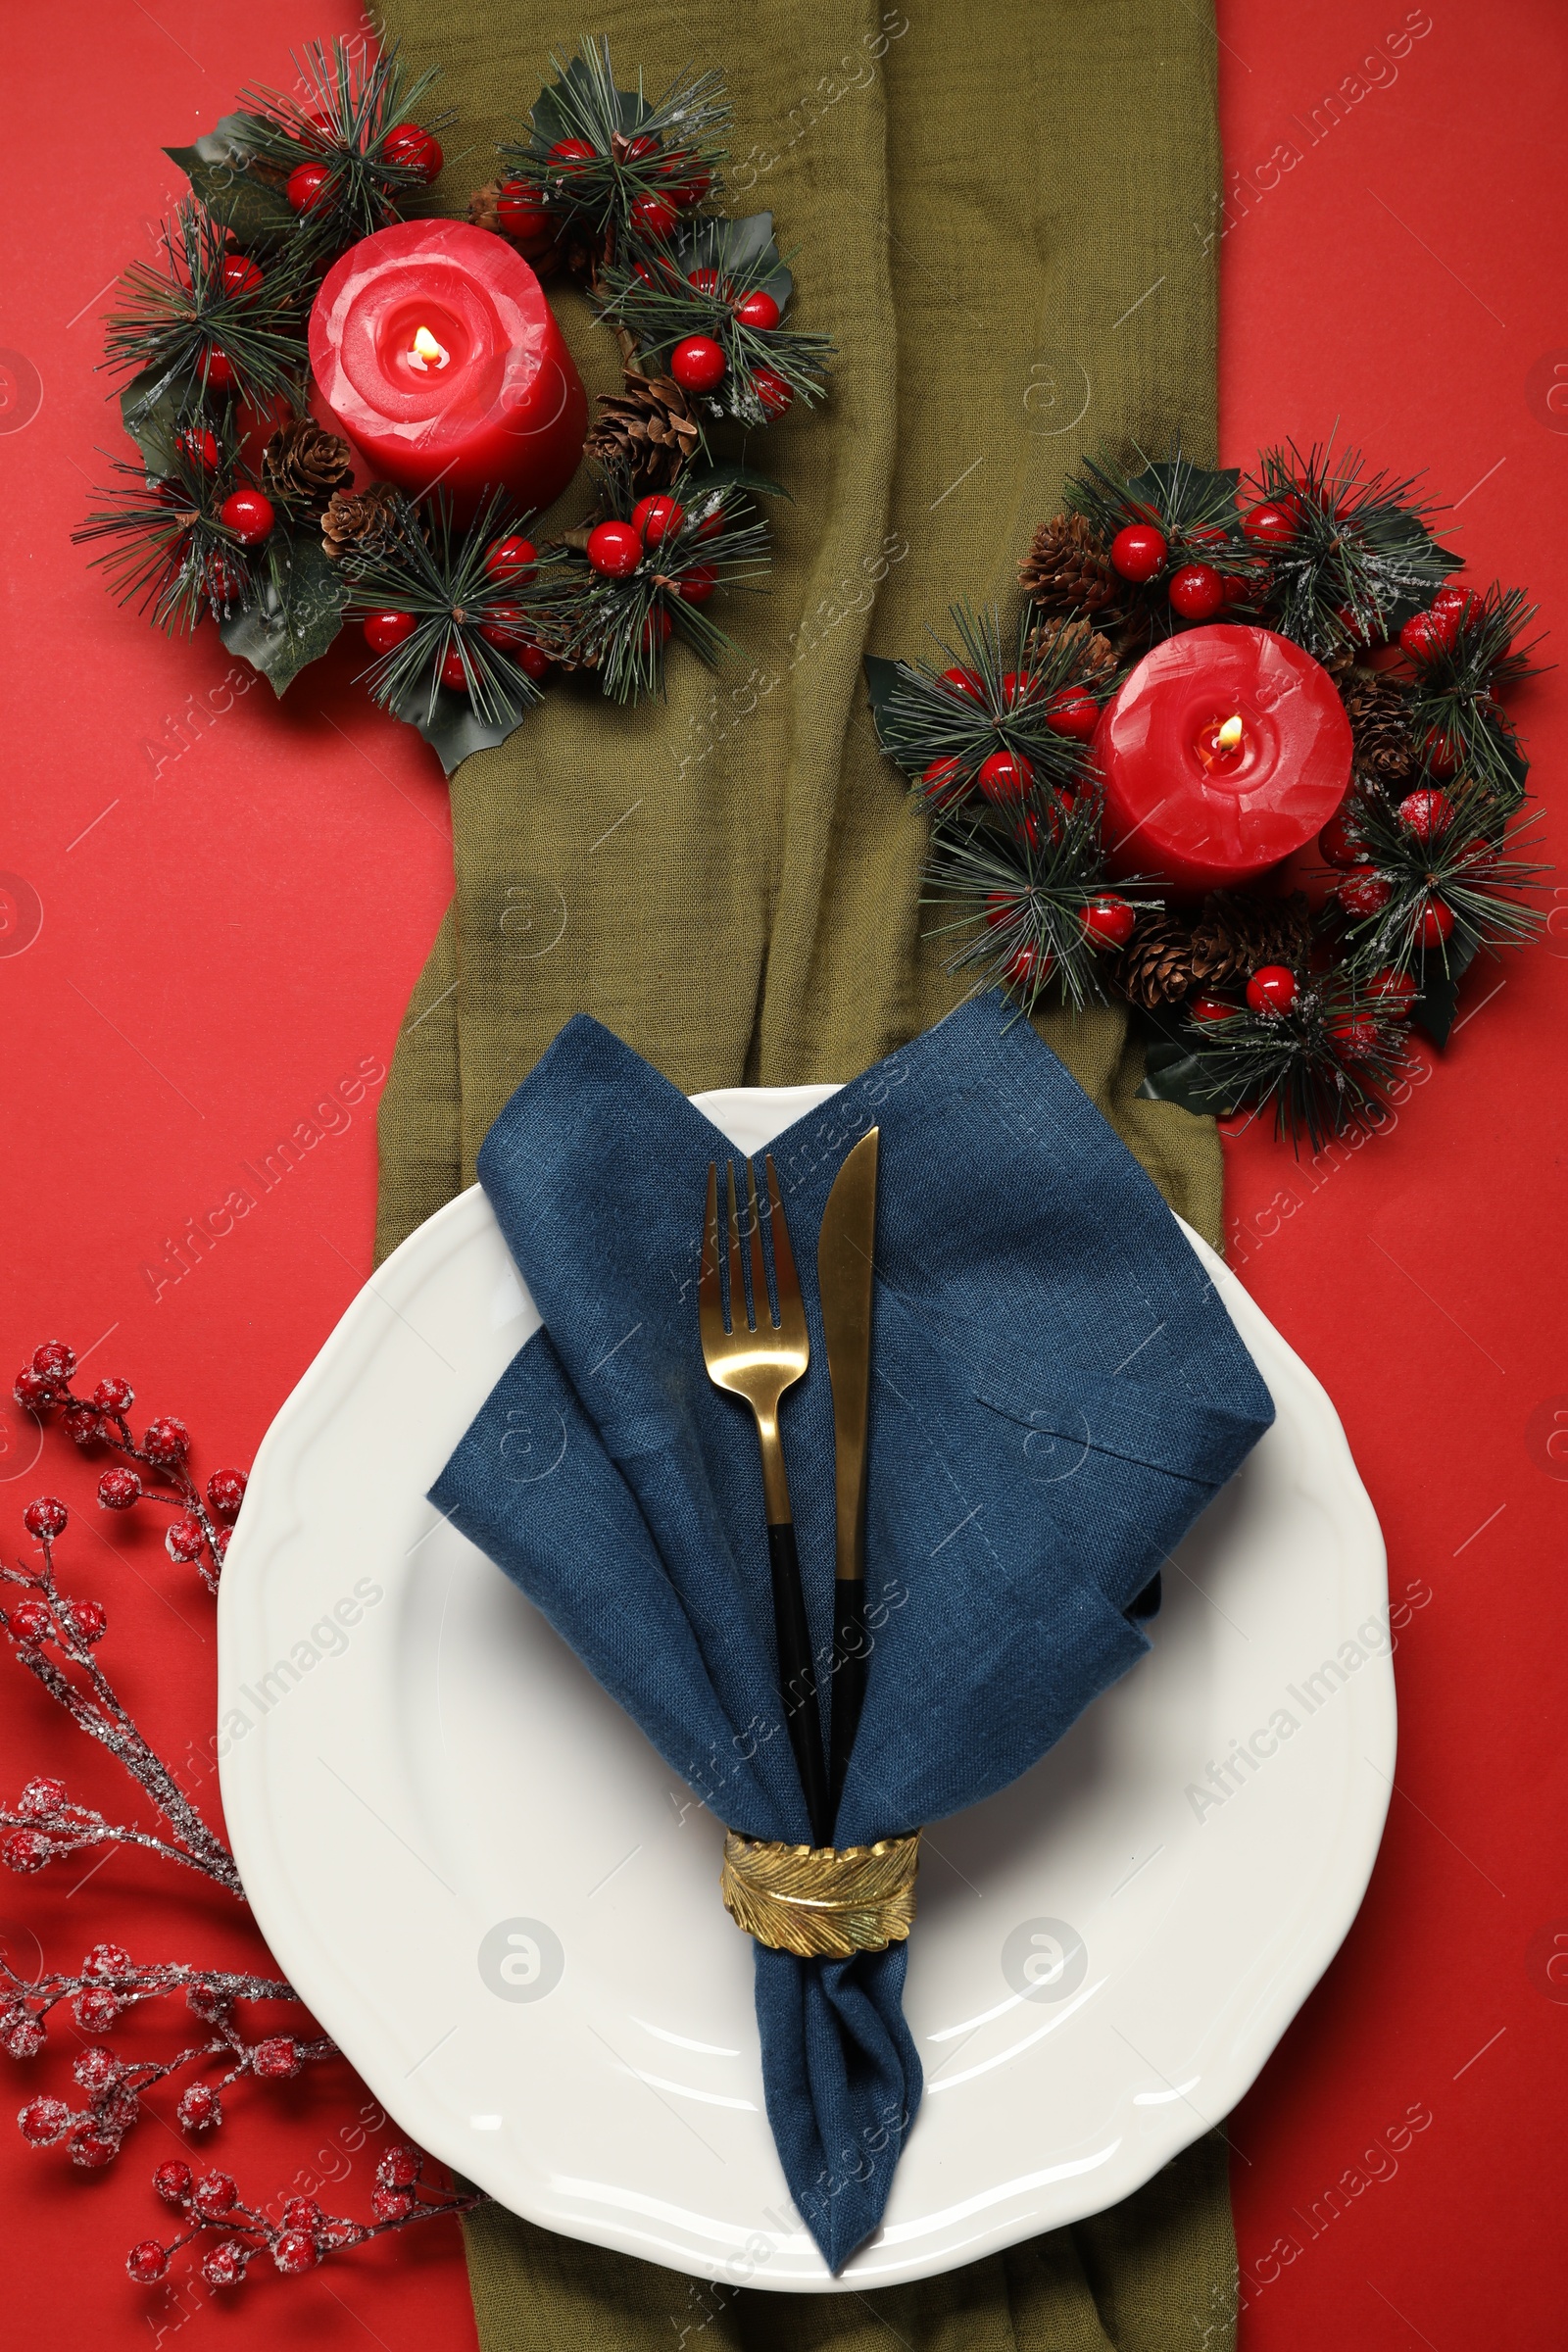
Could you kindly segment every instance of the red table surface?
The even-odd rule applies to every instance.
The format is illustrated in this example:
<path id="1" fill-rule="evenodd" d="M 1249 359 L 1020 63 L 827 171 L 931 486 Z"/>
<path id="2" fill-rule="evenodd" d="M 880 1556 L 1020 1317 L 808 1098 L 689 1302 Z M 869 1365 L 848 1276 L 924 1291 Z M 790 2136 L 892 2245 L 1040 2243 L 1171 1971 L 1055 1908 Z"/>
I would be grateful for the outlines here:
<path id="1" fill-rule="evenodd" d="M 246 79 L 290 80 L 289 46 L 352 23 L 271 0 L 86 4 L 65 25 L 49 11 L 13 11 L 9 270 L 0 340 L 39 371 L 42 409 L 0 442 L 5 515 L 6 800 L 0 971 L 8 1051 L 4 1362 L 57 1334 L 194 1424 L 200 1466 L 243 1459 L 368 1271 L 374 1178 L 373 1095 L 451 883 L 445 789 L 414 734 L 368 712 L 344 646 L 282 706 L 239 677 L 209 628 L 180 652 L 109 604 L 68 538 L 116 433 L 93 377 L 104 293 L 182 183 L 158 150 L 213 122 Z M 1562 1324 L 1564 910 L 1544 949 L 1471 975 L 1453 1044 L 1376 1141 L 1311 1163 L 1252 1128 L 1228 1146 L 1230 1250 L 1243 1279 L 1333 1394 L 1388 1535 L 1392 1590 L 1425 1595 L 1398 1643 L 1399 1778 L 1372 1888 L 1342 1953 L 1233 2121 L 1246 2352 L 1306 2352 L 1323 2344 L 1556 2352 L 1567 2329 L 1557 2255 L 1568 1990 L 1546 1972 L 1554 1932 L 1566 1936 L 1557 1555 L 1568 1492 L 1548 1443 L 1568 1394 Z M 1343 433 L 1450 505 L 1473 576 L 1523 583 L 1561 627 L 1567 417 L 1547 403 L 1557 361 L 1566 364 L 1559 142 L 1568 35 L 1549 0 L 1456 12 L 1223 0 L 1219 66 L 1228 170 L 1221 381 L 1225 458 L 1245 465 L 1261 440 Z M 0 2132 L 12 2340 L 167 2344 L 210 2311 L 231 2344 L 465 2346 L 473 2332 L 456 2228 L 442 2223 L 288 2283 L 266 2275 L 224 2303 L 199 2285 L 149 2294 L 124 2280 L 121 2250 L 163 2220 L 147 2179 L 179 2135 L 149 2122 L 110 2172 L 86 2177 Z M 211 1806 L 212 1607 L 145 1527 L 83 1509 L 64 1544 L 63 1581 L 110 1609 L 106 1658 L 147 1729 Z M 119 1856 L 0 1887 L 0 1930 L 18 1965 L 69 1966 L 109 1934 L 145 1955 L 238 1961 L 255 1942 L 224 1897 Z M 386 2125 L 340 2063 L 278 2094 L 241 2088 L 213 2153 L 258 2197 L 318 2182 L 322 2202 L 363 2213 Z M 116 1777 L 27 1684 L 7 1680 L 0 1788 L 46 1769 L 107 1802 Z M 175 1282 L 165 1250 L 283 1137 L 313 1133 L 297 1168 Z M 0 1431 L 0 1514 L 48 1488 L 86 1504 L 87 1473 L 9 1408 Z M 1565 729 L 1550 679 L 1517 702 L 1548 808 Z M 369 1091 L 348 1109 L 316 1109 L 362 1072 Z M 147 2015 L 114 2038 L 128 2051 L 160 2036 Z"/>

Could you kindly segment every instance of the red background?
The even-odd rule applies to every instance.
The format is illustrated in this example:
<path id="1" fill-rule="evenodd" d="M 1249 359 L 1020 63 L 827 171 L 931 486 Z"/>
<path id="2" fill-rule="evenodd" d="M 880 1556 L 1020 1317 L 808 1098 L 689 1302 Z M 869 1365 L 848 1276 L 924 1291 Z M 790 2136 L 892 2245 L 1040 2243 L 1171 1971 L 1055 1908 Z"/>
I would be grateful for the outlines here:
<path id="1" fill-rule="evenodd" d="M 368 1270 L 374 1181 L 373 1098 L 156 1302 L 142 1267 L 363 1060 L 383 1064 L 450 887 L 445 789 L 414 734 L 368 712 L 343 647 L 279 709 L 263 683 L 237 699 L 212 630 L 178 653 L 109 604 L 67 538 L 115 433 L 92 378 L 103 295 L 181 182 L 157 150 L 212 123 L 246 78 L 288 80 L 290 43 L 351 27 L 346 11 L 301 15 L 294 0 L 164 0 L 159 12 L 88 0 L 64 28 L 51 11 L 12 11 L 10 279 L 0 337 L 40 372 L 42 410 L 0 443 L 6 527 L 5 867 L 26 887 L 0 903 L 0 990 L 12 1068 L 3 1207 L 10 1264 L 0 1358 L 59 1334 L 195 1425 L 200 1467 L 242 1459 Z M 1560 2347 L 1561 2109 L 1568 2012 L 1544 1969 L 1554 1926 L 1567 1933 L 1555 1541 L 1568 1497 L 1545 1443 L 1568 1389 L 1560 1234 L 1565 1120 L 1553 1063 L 1568 980 L 1568 889 L 1544 948 L 1471 974 L 1449 1053 L 1375 1142 L 1313 1167 L 1251 1129 L 1229 1148 L 1233 1262 L 1335 1397 L 1389 1537 L 1392 1586 L 1431 1589 L 1399 1643 L 1399 1783 L 1371 1892 L 1342 1954 L 1233 2123 L 1246 2352 L 1307 2352 L 1332 2334 L 1357 2347 Z M 1220 72 L 1230 205 L 1222 250 L 1224 455 L 1245 465 L 1260 440 L 1342 430 L 1382 464 L 1425 466 L 1476 576 L 1525 584 L 1559 633 L 1568 579 L 1561 515 L 1568 439 L 1546 401 L 1564 323 L 1560 139 L 1568 35 L 1550 0 L 1461 10 L 1222 0 Z M 146 2179 L 178 2135 L 150 2123 L 109 2173 L 85 2178 L 0 2132 L 12 2321 L 52 2344 L 172 2340 L 213 2307 L 207 2290 L 148 2297 L 123 2280 L 120 2251 L 161 2221 Z M 108 1604 L 111 1665 L 150 1732 L 210 1804 L 211 1606 L 146 1529 L 85 1509 L 65 1544 L 65 1583 Z M 267 2277 L 218 2311 L 232 2342 L 463 2347 L 473 2335 L 456 2228 L 438 2224 L 289 2286 Z M 227 1900 L 111 1855 L 84 1886 L 70 1868 L 0 1887 L 0 1926 L 17 1965 L 71 1964 L 108 1933 L 148 1953 L 238 1958 L 253 1947 Z M 338 2066 L 277 2096 L 242 2091 L 216 2153 L 258 2197 L 332 2173 L 322 2201 L 365 2212 L 374 2150 L 331 2152 L 363 2093 Z M 46 1769 L 107 1799 L 111 1775 L 31 1689 L 7 1679 L 0 1788 Z M 0 1431 L 0 1517 L 43 1487 L 86 1500 L 87 1481 L 10 1408 Z M 1564 705 L 1550 678 L 1518 698 L 1551 841 Z M 1427 2121 L 1393 2157 L 1387 2135 L 1414 2108 Z"/>

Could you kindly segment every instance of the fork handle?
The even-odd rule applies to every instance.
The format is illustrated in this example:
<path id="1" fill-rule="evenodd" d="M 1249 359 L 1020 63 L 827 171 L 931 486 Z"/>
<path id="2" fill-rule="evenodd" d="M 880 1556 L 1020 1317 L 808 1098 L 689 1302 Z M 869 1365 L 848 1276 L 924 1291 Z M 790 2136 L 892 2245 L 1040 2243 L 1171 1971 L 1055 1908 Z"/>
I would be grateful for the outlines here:
<path id="1" fill-rule="evenodd" d="M 830 1841 L 831 1822 L 826 1772 L 821 1743 L 815 1671 L 793 1522 L 768 1522 L 768 1539 L 779 1683 L 789 1735 L 811 1826 L 813 1844 L 824 1845 Z"/>

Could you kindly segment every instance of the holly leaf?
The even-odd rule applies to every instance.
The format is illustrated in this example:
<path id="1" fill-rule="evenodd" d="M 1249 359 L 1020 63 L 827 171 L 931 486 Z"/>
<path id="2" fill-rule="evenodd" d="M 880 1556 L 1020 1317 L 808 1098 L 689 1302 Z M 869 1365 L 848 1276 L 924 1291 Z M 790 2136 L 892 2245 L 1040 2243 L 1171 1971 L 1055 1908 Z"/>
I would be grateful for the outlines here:
<path id="1" fill-rule="evenodd" d="M 178 415 L 172 392 L 173 378 L 169 371 L 151 368 L 142 370 L 122 388 L 119 397 L 122 419 L 125 430 L 136 444 L 150 473 L 167 476 L 176 471 L 172 441 L 177 426 Z"/>
<path id="2" fill-rule="evenodd" d="M 1137 504 L 1150 506 L 1169 522 L 1187 530 L 1201 526 L 1222 528 L 1228 537 L 1239 536 L 1240 524 L 1236 501 L 1241 477 L 1238 468 L 1203 468 L 1179 456 L 1171 460 L 1148 464 L 1141 472 L 1127 478 L 1127 496 Z"/>
<path id="3" fill-rule="evenodd" d="M 387 706 L 393 714 L 413 726 L 436 753 L 448 778 L 470 754 L 502 744 L 524 721 L 531 705 L 500 722 L 481 719 L 467 696 L 437 685 L 433 699 L 427 685 L 417 684 L 402 697 L 393 699 Z"/>
<path id="4" fill-rule="evenodd" d="M 1379 527 L 1379 552 L 1397 575 L 1402 574 L 1408 582 L 1379 608 L 1382 623 L 1391 637 L 1396 637 L 1404 622 L 1429 607 L 1441 573 L 1458 569 L 1464 560 L 1441 546 L 1418 515 L 1401 510 L 1382 517 Z"/>
<path id="5" fill-rule="evenodd" d="M 581 113 L 563 104 L 561 92 L 568 87 L 578 94 L 591 115 L 597 116 L 599 108 L 595 81 L 584 59 L 578 54 L 555 81 L 544 86 L 530 113 L 533 133 L 532 146 L 535 154 L 546 155 L 554 144 L 564 138 L 581 135 Z M 624 132 L 635 131 L 653 110 L 640 93 L 614 89 L 612 93 L 618 127 Z"/>
<path id="6" fill-rule="evenodd" d="M 1489 731 L 1491 749 L 1495 765 L 1507 777 L 1511 795 L 1510 808 L 1525 799 L 1530 765 L 1510 728 L 1494 725 Z"/>
<path id="7" fill-rule="evenodd" d="M 280 698 L 301 670 L 325 653 L 341 629 L 345 586 L 340 574 L 326 556 L 318 532 L 307 522 L 292 534 L 280 525 L 268 545 L 268 567 L 255 603 L 220 625 L 223 644 L 267 677 Z"/>
<path id="8" fill-rule="evenodd" d="M 783 498 L 793 503 L 792 496 L 783 485 L 737 461 L 719 461 L 690 471 L 682 477 L 680 486 L 683 494 L 694 497 L 704 492 L 723 488 L 737 488 L 757 495 Z"/>
<path id="9" fill-rule="evenodd" d="M 747 292 L 761 290 L 771 294 L 783 314 L 793 292 L 793 274 L 783 264 L 773 234 L 773 217 L 769 211 L 730 220 L 705 220 L 688 226 L 676 240 L 677 265 L 684 275 L 699 268 L 711 268 Z"/>
<path id="10" fill-rule="evenodd" d="M 243 138 L 245 117 L 236 114 L 222 118 L 212 132 L 204 133 L 191 147 L 166 148 L 164 152 L 187 174 L 193 192 L 216 220 L 232 229 L 241 246 L 275 243 L 296 233 L 298 223 L 282 190 L 255 176 Z"/>
<path id="11" fill-rule="evenodd" d="M 1446 971 L 1439 957 L 1430 958 L 1433 968 L 1418 975 L 1420 995 L 1411 1010 L 1411 1021 L 1441 1050 L 1446 1046 L 1453 1025 L 1460 981 L 1474 960 L 1478 945 L 1471 939 L 1448 947 Z"/>
<path id="12" fill-rule="evenodd" d="M 1197 1115 L 1212 1118 L 1227 1114 L 1237 1106 L 1225 1100 L 1224 1091 L 1217 1087 L 1212 1065 L 1206 1062 L 1176 1030 L 1155 1014 L 1144 1012 L 1137 1021 L 1145 1036 L 1145 1076 L 1135 1092 L 1140 1099 L 1174 1102 Z"/>
<path id="13" fill-rule="evenodd" d="M 1499 744 L 1499 759 L 1502 765 L 1508 772 L 1521 796 L 1525 793 L 1531 764 L 1519 748 L 1516 740 L 1509 740 Z"/>
<path id="14" fill-rule="evenodd" d="M 248 118 L 236 111 L 220 119 L 211 131 L 200 134 L 188 150 L 165 150 L 172 156 L 190 155 L 207 164 L 240 167 L 248 163 L 251 151 L 247 141 Z"/>
<path id="15" fill-rule="evenodd" d="M 863 660 L 870 709 L 880 747 L 891 758 L 884 722 L 891 700 L 899 679 L 899 662 L 868 655 Z"/>

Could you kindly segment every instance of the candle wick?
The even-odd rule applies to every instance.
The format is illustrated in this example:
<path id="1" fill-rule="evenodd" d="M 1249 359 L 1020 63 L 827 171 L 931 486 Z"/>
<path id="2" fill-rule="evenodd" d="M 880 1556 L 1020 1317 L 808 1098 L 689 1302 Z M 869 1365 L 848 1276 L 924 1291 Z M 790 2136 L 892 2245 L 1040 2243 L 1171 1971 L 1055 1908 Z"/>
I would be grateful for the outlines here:
<path id="1" fill-rule="evenodd" d="M 421 325 L 416 331 L 414 343 L 407 355 L 410 366 L 421 372 L 428 372 L 431 365 L 443 369 L 449 363 L 450 355 L 427 328 Z"/>

